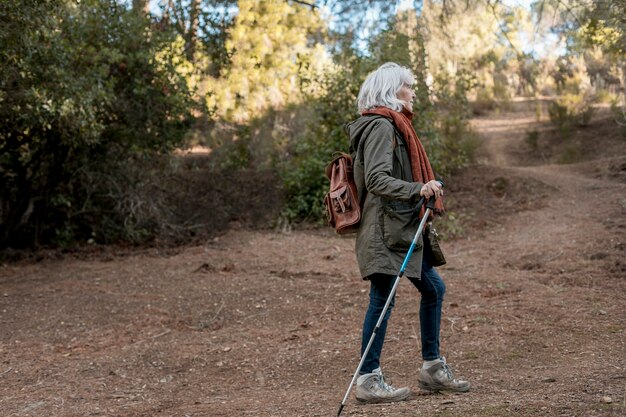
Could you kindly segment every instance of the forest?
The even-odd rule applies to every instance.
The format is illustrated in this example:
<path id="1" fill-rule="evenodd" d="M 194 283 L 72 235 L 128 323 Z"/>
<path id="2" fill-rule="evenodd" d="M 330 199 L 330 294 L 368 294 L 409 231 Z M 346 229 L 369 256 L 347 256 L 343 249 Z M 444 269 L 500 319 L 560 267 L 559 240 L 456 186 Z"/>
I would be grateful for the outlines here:
<path id="1" fill-rule="evenodd" d="M 0 415 L 10 417 L 122 416 L 127 417 L 331 417 L 343 409 L 342 417 L 613 417 L 626 415 L 626 75 L 626 0 L 0 0 Z M 340 235 L 327 225 L 322 199 L 330 186 L 324 170 L 335 152 L 349 150 L 345 124 L 359 117 L 355 98 L 366 76 L 385 62 L 401 63 L 415 74 L 414 93 L 412 122 L 437 175 L 444 183 L 446 213 L 433 219 L 447 263 L 436 267 L 445 284 L 438 283 L 438 366 L 472 385 L 468 392 L 434 392 L 423 387 L 422 291 L 400 276 L 381 358 L 385 373 L 378 386 L 407 387 L 400 402 L 361 405 L 354 390 L 342 400 L 359 363 L 363 324 L 372 283 L 362 278 L 355 254 L 360 248 L 354 234 Z"/>
<path id="2" fill-rule="evenodd" d="M 71 249 L 86 244 L 174 245 L 212 236 L 231 225 L 285 229 L 324 222 L 322 199 L 328 183 L 322 172 L 334 151 L 348 148 L 343 124 L 356 118 L 355 98 L 362 79 L 382 62 L 393 61 L 411 68 L 418 79 L 415 126 L 439 175 L 445 177 L 471 163 L 478 143 L 469 123 L 471 117 L 507 107 L 516 98 L 550 97 L 550 121 L 563 138 L 590 120 L 594 103 L 610 104 L 617 124 L 624 125 L 624 1 L 548 0 L 521 2 L 498 0 L 471 1 L 289 0 L 177 0 L 159 1 L 81 0 L 6 0 L 0 6 L 0 188 L 0 240 L 2 249 L 55 248 Z"/>

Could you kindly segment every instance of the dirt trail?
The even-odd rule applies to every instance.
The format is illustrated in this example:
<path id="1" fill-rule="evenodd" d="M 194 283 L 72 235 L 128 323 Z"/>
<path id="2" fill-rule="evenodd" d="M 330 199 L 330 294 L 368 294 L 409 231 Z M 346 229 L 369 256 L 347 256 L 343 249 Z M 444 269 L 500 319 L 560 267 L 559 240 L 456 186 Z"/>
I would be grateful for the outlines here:
<path id="1" fill-rule="evenodd" d="M 238 230 L 197 247 L 185 248 L 174 254 L 151 250 L 128 255 L 7 265 L 0 267 L 0 416 L 333 416 L 358 362 L 359 331 L 367 301 L 368 285 L 357 277 L 352 238 L 339 238 L 327 230 L 281 233 Z M 398 404 L 358 406 L 352 398 L 342 414 L 348 416 L 626 416 L 626 293 L 625 272 L 626 185 L 620 175 L 607 175 L 607 167 L 624 166 L 624 145 L 596 154 L 591 162 L 570 165 L 528 164 L 524 139 L 529 129 L 546 130 L 547 123 L 534 121 L 532 110 L 521 105 L 507 113 L 479 118 L 472 122 L 484 140 L 481 163 L 450 183 L 450 202 L 455 211 L 471 213 L 467 237 L 443 243 L 450 262 L 440 270 L 448 285 L 442 327 L 442 350 L 459 375 L 472 381 L 472 391 L 464 395 L 428 395 L 417 390 L 419 351 L 418 295 L 406 281 L 400 287 L 383 356 L 384 369 L 395 385 L 408 385 L 417 392 L 410 400 Z"/>

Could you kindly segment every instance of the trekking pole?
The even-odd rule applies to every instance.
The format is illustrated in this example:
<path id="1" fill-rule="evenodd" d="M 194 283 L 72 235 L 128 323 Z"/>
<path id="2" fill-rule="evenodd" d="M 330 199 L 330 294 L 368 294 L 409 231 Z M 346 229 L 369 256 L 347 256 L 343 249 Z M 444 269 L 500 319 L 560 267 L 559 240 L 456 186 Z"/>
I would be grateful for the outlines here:
<path id="1" fill-rule="evenodd" d="M 425 225 L 431 212 L 434 209 L 435 197 L 428 199 L 425 212 L 406 255 L 402 265 L 386 302 L 375 327 L 354 374 L 344 397 L 340 405 L 336 416 L 339 417 L 347 401 L 349 395 L 363 365 L 366 357 L 371 347 L 385 315 L 396 292 L 397 288 L 406 268 Z M 426 199 L 422 196 L 418 202 L 415 210 L 418 212 Z M 443 187 L 443 182 L 439 179 L 438 181 Z"/>

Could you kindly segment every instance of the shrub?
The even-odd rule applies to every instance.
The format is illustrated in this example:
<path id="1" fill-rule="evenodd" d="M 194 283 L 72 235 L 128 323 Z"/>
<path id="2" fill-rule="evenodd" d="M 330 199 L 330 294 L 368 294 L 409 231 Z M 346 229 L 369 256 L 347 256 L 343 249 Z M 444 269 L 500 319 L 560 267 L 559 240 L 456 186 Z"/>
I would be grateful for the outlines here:
<path id="1" fill-rule="evenodd" d="M 493 96 L 488 89 L 484 88 L 477 89 L 475 100 L 471 104 L 472 112 L 476 115 L 482 115 L 496 108 L 497 103 Z"/>
<path id="2" fill-rule="evenodd" d="M 527 131 L 525 141 L 530 148 L 531 148 L 532 152 L 537 152 L 538 150 L 539 133 L 536 129 L 531 131 Z"/>
<path id="3" fill-rule="evenodd" d="M 562 164 L 570 164 L 582 161 L 583 153 L 580 145 L 575 143 L 571 143 L 562 152 L 557 159 L 557 163 Z"/>
<path id="4" fill-rule="evenodd" d="M 508 85 L 506 84 L 506 80 L 501 80 L 499 77 L 494 80 L 493 93 L 495 98 L 501 106 L 505 107 L 505 108 L 509 106 L 509 101 L 510 103 L 511 96 Z"/>
<path id="5" fill-rule="evenodd" d="M 589 94 L 578 93 L 580 94 L 567 94 L 560 97 L 556 100 L 550 103 L 548 107 L 549 116 L 552 123 L 558 130 L 562 137 L 566 137 L 570 135 L 572 128 L 587 126 L 589 123 L 593 114 L 592 100 Z"/>
<path id="6" fill-rule="evenodd" d="M 1 198 L 0 221 L 0 241 L 2 245 L 25 246 L 50 243 L 68 245 L 77 240 L 91 239 L 95 235 L 107 240 L 127 235 L 134 239 L 141 231 L 123 231 L 132 207 L 119 204 L 128 188 L 140 185 L 142 179 L 127 176 L 122 168 L 148 159 L 150 155 L 167 152 L 181 143 L 188 124 L 191 100 L 185 79 L 176 72 L 176 61 L 171 46 L 173 38 L 169 33 L 152 30 L 150 20 L 132 12 L 119 2 L 89 0 L 77 3 L 58 0 L 28 1 L 6 0 L 0 8 L 0 45 L 0 153 Z"/>
<path id="7" fill-rule="evenodd" d="M 443 75 L 437 77 L 435 85 L 438 101 L 436 107 L 436 111 L 433 115 L 439 141 L 438 146 L 429 149 L 429 156 L 438 175 L 445 177 L 457 170 L 466 166 L 473 160 L 475 152 L 481 142 L 478 135 L 470 129 L 469 120 L 471 111 L 467 97 L 468 90 L 473 87 L 475 79 L 469 72 L 461 70 L 454 77 Z"/>
<path id="8" fill-rule="evenodd" d="M 325 167 L 335 151 L 347 152 L 349 147 L 349 137 L 344 130 L 345 124 L 357 117 L 355 105 L 358 89 L 366 71 L 363 67 L 366 63 L 355 56 L 351 68 L 345 68 L 335 73 L 329 73 L 322 82 L 326 94 L 312 102 L 309 108 L 312 116 L 302 135 L 296 135 L 288 149 L 291 158 L 282 162 L 281 171 L 286 200 L 282 215 L 283 220 L 288 223 L 306 220 L 318 221 L 324 218 L 323 198 L 328 186 L 328 181 L 324 174 Z"/>
<path id="9" fill-rule="evenodd" d="M 596 92 L 594 99 L 595 102 L 609 104 L 617 100 L 617 95 L 613 94 L 609 91 L 606 89 L 601 89 Z"/>
<path id="10" fill-rule="evenodd" d="M 615 121 L 621 128 L 623 136 L 626 136 L 626 107 L 624 103 L 624 95 L 619 96 L 611 102 L 611 111 L 613 115 Z"/>
<path id="11" fill-rule="evenodd" d="M 437 228 L 442 240 L 448 240 L 464 236 L 467 231 L 465 225 L 468 219 L 466 214 L 455 212 L 457 211 L 446 210 L 446 215 L 437 220 Z"/>

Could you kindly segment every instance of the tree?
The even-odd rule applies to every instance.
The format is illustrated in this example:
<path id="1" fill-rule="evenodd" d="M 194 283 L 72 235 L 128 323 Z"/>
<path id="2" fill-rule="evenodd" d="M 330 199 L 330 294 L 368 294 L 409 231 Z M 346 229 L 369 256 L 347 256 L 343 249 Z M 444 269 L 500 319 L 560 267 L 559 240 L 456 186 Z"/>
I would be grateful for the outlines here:
<path id="1" fill-rule="evenodd" d="M 196 52 L 200 52 L 208 55 L 211 59 L 212 73 L 218 73 L 220 68 L 227 63 L 229 58 L 225 51 L 224 43 L 227 31 L 231 24 L 236 13 L 236 0 L 168 0 L 162 3 L 162 25 L 171 26 L 185 40 L 185 52 L 187 59 L 191 62 L 197 62 Z"/>
<path id="2" fill-rule="evenodd" d="M 180 144 L 186 130 L 191 103 L 186 81 L 176 72 L 175 59 L 169 48 L 172 39 L 167 32 L 150 33 L 148 20 L 115 1 L 87 0 L 75 5 L 61 0 L 27 1 L 7 0 L 1 6 L 0 55 L 0 174 L 1 181 L 0 242 L 4 245 L 61 244 L 94 237 L 105 240 L 115 234 L 123 236 L 123 227 L 109 228 L 110 224 L 121 225 L 128 214 L 118 210 L 121 197 L 119 184 L 125 181 L 123 171 L 132 159 L 167 151 Z"/>
<path id="3" fill-rule="evenodd" d="M 611 1 L 605 0 L 598 1 L 582 0 L 538 0 L 533 3 L 533 8 L 538 18 L 538 23 L 545 19 L 551 19 L 553 29 L 568 39 L 569 46 L 574 47 L 582 42 L 585 47 L 598 46 L 608 53 L 623 56 L 626 51 L 626 21 L 624 17 L 626 12 L 626 0 L 615 0 Z"/>
<path id="4" fill-rule="evenodd" d="M 300 98 L 300 84 L 298 78 L 298 73 L 303 61 L 324 60 L 324 51 L 318 43 L 310 44 L 314 35 L 323 30 L 322 22 L 318 14 L 299 4 L 291 4 L 285 1 L 257 0 L 239 0 L 238 5 L 239 11 L 232 26 L 228 31 L 226 46 L 231 61 L 220 72 L 220 77 L 211 82 L 212 95 L 208 98 L 209 104 L 215 111 L 216 115 L 230 121 L 243 122 L 261 114 L 265 109 L 282 107 L 289 103 L 297 103 Z"/>

